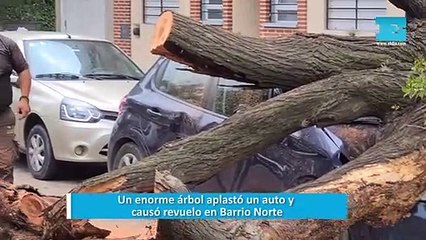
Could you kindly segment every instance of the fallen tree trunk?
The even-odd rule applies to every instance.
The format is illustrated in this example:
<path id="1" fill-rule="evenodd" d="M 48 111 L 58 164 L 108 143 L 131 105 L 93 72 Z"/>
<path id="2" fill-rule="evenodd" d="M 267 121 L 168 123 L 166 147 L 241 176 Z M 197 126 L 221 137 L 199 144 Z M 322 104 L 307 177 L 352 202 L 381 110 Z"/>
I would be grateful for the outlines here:
<path id="1" fill-rule="evenodd" d="M 329 239 L 333 236 L 337 236 L 341 231 L 358 222 L 365 222 L 377 226 L 390 225 L 394 224 L 414 206 L 426 189 L 426 152 L 424 148 L 426 141 L 426 130 L 423 126 L 426 108 L 424 105 L 416 108 L 406 109 L 405 114 L 388 125 L 389 132 L 385 138 L 364 153 L 356 160 L 322 177 L 316 181 L 297 187 L 289 191 L 296 192 L 345 192 L 349 194 L 349 221 L 302 221 L 274 222 L 270 225 L 271 231 L 279 234 L 280 239 Z"/>
<path id="2" fill-rule="evenodd" d="M 383 64 L 395 70 L 410 70 L 415 59 L 421 56 L 426 50 L 426 46 L 410 36 L 407 46 L 378 46 L 374 39 L 365 39 L 312 34 L 298 34 L 283 39 L 273 40 L 254 38 L 237 35 L 212 26 L 204 25 L 187 17 L 171 12 L 163 12 L 157 23 L 151 49 L 151 53 L 165 56 L 170 59 L 190 66 L 197 72 L 255 84 L 259 87 L 279 87 L 286 91 L 314 81 L 323 79 L 349 71 L 381 68 Z"/>
<path id="3" fill-rule="evenodd" d="M 405 10 L 407 17 L 412 18 L 416 18 L 420 19 L 426 16 L 423 15 L 424 1 L 422 0 L 390 0 L 391 3 L 397 7 L 401 9 Z"/>
<path id="4" fill-rule="evenodd" d="M 347 193 L 349 197 L 349 217 L 347 221 L 312 220 L 286 221 L 207 221 L 183 220 L 175 221 L 159 220 L 159 233 L 167 238 L 160 239 L 185 239 L 189 240 L 206 239 L 277 239 L 300 240 L 310 239 L 315 240 L 337 239 L 346 230 L 352 225 L 359 222 L 364 222 L 379 226 L 394 224 L 412 208 L 426 189 L 426 151 L 424 147 L 426 143 L 426 130 L 423 126 L 426 105 L 407 109 L 404 115 L 386 126 L 392 133 L 352 162 L 327 174 L 316 181 L 299 186 L 288 191 L 293 192 L 305 193 L 336 192 Z M 167 175 L 159 177 L 163 191 L 182 192 L 187 191 L 179 180 Z"/>
<path id="5" fill-rule="evenodd" d="M 213 176 L 225 167 L 261 150 L 277 142 L 283 137 L 303 128 L 315 125 L 327 126 L 341 122 L 346 122 L 365 115 L 373 115 L 380 116 L 384 113 L 383 109 L 391 109 L 391 106 L 397 103 L 403 106 L 412 102 L 404 98 L 401 88 L 406 78 L 406 73 L 391 73 L 375 71 L 361 71 L 339 75 L 326 80 L 312 83 L 289 92 L 240 113 L 234 115 L 220 125 L 208 131 L 168 145 L 161 151 L 132 166 L 124 168 L 86 180 L 81 186 L 72 191 L 77 192 L 102 192 L 115 191 L 138 192 L 153 192 L 154 170 L 170 170 L 172 174 L 182 180 L 185 184 L 200 183 Z M 48 231 L 45 239 L 50 238 L 49 234 L 59 231 L 62 235 L 69 227 L 69 223 L 65 218 L 65 198 L 48 210 L 46 218 L 51 225 L 47 226 Z M 279 130 L 274 126 L 280 126 Z"/>
<path id="6" fill-rule="evenodd" d="M 197 239 L 212 239 L 218 240 L 233 239 L 231 234 L 225 226 L 230 226 L 229 221 L 227 225 L 225 222 L 212 220 L 199 220 L 195 221 L 191 220 L 159 220 L 158 223 L 157 240 L 173 240 L 184 239 L 188 240 Z M 156 171 L 155 176 L 154 188 L 155 192 L 171 192 L 175 193 L 180 192 L 185 193 L 189 192 L 184 183 L 175 177 L 168 171 L 161 171 L 163 172 Z M 226 236 L 226 239 L 221 237 Z"/>
<path id="7" fill-rule="evenodd" d="M 0 181 L 0 239 L 4 240 L 13 239 L 18 239 L 39 240 L 44 231 L 44 226 L 45 220 L 43 217 L 43 211 L 48 207 L 52 205 L 60 199 L 60 198 L 52 196 L 46 196 L 41 194 L 35 189 L 30 186 L 20 186 L 16 187 L 6 182 Z M 103 237 L 108 236 L 109 232 L 95 227 L 90 224 L 86 221 L 75 221 L 72 225 L 71 231 L 73 235 L 79 236 L 80 239 L 88 236 Z M 58 236 L 63 240 L 62 236 Z"/>

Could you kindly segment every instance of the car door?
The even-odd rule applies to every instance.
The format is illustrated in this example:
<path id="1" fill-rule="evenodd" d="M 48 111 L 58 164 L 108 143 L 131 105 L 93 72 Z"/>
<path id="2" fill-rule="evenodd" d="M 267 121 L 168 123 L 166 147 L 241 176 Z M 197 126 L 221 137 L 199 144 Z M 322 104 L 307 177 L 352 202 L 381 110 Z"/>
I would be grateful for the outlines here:
<path id="1" fill-rule="evenodd" d="M 225 119 L 218 116 L 209 115 L 206 109 L 212 103 L 208 98 L 209 92 L 215 89 L 217 82 L 217 78 L 205 75 L 192 73 L 189 68 L 181 64 L 168 60 L 160 60 L 154 73 L 147 73 L 152 75 L 148 80 L 143 82 L 136 91 L 141 92 L 138 94 L 130 94 L 127 101 L 136 101 L 138 104 L 129 104 L 137 108 L 131 111 L 137 112 L 140 117 L 139 124 L 144 148 L 148 155 L 157 151 L 166 143 L 181 138 L 192 135 L 204 130 L 207 127 L 221 122 Z"/>

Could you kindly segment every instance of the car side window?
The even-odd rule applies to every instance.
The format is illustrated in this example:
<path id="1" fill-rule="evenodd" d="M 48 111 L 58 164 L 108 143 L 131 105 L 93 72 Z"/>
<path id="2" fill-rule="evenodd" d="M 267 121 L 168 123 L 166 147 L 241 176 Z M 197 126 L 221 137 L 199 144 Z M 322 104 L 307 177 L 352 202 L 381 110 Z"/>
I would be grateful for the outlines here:
<path id="1" fill-rule="evenodd" d="M 237 112 L 256 105 L 264 101 L 268 98 L 267 94 L 269 90 L 259 89 L 247 89 L 251 85 L 233 80 L 225 79 L 220 79 L 218 87 L 216 94 L 215 99 L 214 111 L 219 114 L 226 116 L 230 116 Z"/>
<path id="2" fill-rule="evenodd" d="M 155 82 L 156 87 L 161 91 L 189 103 L 208 110 L 212 110 L 213 101 L 211 97 L 212 96 L 211 92 L 216 90 L 217 86 L 217 78 L 206 75 L 194 73 L 190 67 L 172 61 L 168 61 L 163 73 L 158 76 Z"/>

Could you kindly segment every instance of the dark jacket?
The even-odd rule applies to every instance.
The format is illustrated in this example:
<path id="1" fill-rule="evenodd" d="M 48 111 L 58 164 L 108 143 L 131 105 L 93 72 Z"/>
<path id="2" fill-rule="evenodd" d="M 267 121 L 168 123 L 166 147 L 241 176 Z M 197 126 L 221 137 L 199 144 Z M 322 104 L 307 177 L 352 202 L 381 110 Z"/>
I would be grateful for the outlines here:
<path id="1" fill-rule="evenodd" d="M 14 69 L 18 74 L 27 69 L 28 69 L 28 65 L 24 57 L 17 44 L 12 40 L 0 34 L 0 113 L 8 109 L 12 102 L 12 89 L 10 76 Z"/>

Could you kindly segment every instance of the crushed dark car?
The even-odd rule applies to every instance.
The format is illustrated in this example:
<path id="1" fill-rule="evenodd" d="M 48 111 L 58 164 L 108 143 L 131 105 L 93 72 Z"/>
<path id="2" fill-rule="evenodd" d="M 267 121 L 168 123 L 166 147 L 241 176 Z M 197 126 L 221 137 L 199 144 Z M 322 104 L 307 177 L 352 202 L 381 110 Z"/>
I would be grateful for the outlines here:
<path id="1" fill-rule="evenodd" d="M 111 170 L 143 160 L 143 156 L 148 156 L 158 151 L 165 143 L 207 130 L 221 123 L 234 113 L 246 107 L 269 99 L 280 93 L 279 89 L 255 90 L 247 90 L 247 84 L 227 79 L 222 79 L 190 72 L 187 67 L 167 59 L 160 59 L 149 71 L 146 76 L 127 96 L 122 103 L 120 112 L 109 143 L 108 168 Z M 333 133 L 325 128 L 310 127 L 286 136 L 279 142 L 235 165 L 224 170 L 211 179 L 204 183 L 194 186 L 193 191 L 212 192 L 270 192 L 283 191 L 298 184 L 318 178 L 333 169 L 341 165 L 342 158 L 346 158 L 342 152 L 343 144 Z M 252 96 L 256 96 L 256 101 L 252 101 Z"/>

